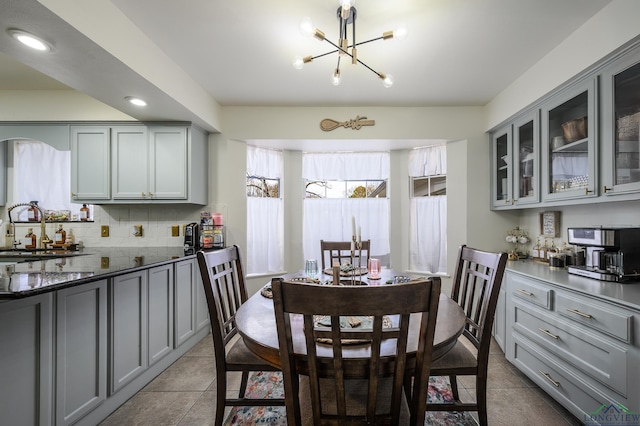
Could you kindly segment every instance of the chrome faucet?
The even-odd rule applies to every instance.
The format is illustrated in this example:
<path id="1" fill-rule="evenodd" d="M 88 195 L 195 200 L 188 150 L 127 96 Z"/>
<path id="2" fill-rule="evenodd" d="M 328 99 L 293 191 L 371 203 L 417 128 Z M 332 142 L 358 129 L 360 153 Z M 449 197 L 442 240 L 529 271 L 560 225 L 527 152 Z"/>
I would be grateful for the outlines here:
<path id="1" fill-rule="evenodd" d="M 46 224 L 44 211 L 41 207 L 34 203 L 17 203 L 8 208 L 7 213 L 8 211 L 9 221 L 11 225 L 14 237 L 14 246 L 17 246 L 18 242 L 16 242 L 15 237 L 15 225 L 12 220 L 11 215 L 11 211 L 15 208 L 21 206 L 32 207 L 37 209 L 40 213 L 40 249 L 46 249 L 46 244 L 51 242 L 46 234 Z"/>

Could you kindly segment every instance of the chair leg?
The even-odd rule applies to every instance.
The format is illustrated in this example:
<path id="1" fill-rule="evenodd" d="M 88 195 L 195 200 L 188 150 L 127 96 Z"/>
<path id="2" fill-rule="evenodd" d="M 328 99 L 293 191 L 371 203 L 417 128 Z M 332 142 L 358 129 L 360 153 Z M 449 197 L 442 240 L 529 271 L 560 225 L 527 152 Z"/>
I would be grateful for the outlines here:
<path id="1" fill-rule="evenodd" d="M 248 381 L 248 377 L 249 373 L 248 371 L 243 371 L 240 386 L 238 397 L 241 399 L 245 398 L 245 393 Z"/>
<path id="2" fill-rule="evenodd" d="M 479 421 L 480 426 L 488 426 L 487 405 L 487 386 L 486 379 L 484 380 L 476 379 L 476 397 L 477 409 Z"/>
<path id="3" fill-rule="evenodd" d="M 453 397 L 455 401 L 460 401 L 458 387 L 457 380 L 457 376 L 453 375 L 450 375 L 449 378 Z"/>
<path id="4" fill-rule="evenodd" d="M 226 382 L 226 373 L 222 373 L 217 375 L 216 382 L 216 405 L 215 426 L 222 426 L 224 419 L 224 415 L 226 404 L 226 391 L 227 387 Z"/>

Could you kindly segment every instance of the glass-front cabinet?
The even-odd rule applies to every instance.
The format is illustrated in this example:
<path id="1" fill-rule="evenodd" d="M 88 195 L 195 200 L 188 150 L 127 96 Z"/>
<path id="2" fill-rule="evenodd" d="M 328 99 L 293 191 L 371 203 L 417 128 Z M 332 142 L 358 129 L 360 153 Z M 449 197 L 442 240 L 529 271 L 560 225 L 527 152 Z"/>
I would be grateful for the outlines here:
<path id="1" fill-rule="evenodd" d="M 540 142 L 539 131 L 539 111 L 536 110 L 515 121 L 513 125 L 513 188 L 512 186 L 514 204 L 519 205 L 539 202 L 539 146 Z"/>
<path id="2" fill-rule="evenodd" d="M 492 180 L 492 207 L 497 208 L 503 208 L 512 205 L 512 170 L 511 166 L 512 162 L 512 126 L 508 125 L 495 131 L 492 135 L 492 155 L 492 165 L 491 170 L 493 170 Z"/>
<path id="3" fill-rule="evenodd" d="M 595 77 L 560 92 L 548 100 L 542 107 L 542 136 L 541 141 L 543 149 L 541 176 L 544 176 L 542 180 L 542 201 L 565 200 L 597 196 L 596 184 L 597 180 L 597 141 L 596 126 L 597 119 L 596 98 L 597 77 Z"/>
<path id="4" fill-rule="evenodd" d="M 636 49 L 633 54 L 623 56 L 620 60 L 614 62 L 603 71 L 602 78 L 603 93 L 602 98 L 603 123 L 602 128 L 602 193 L 608 196 L 636 192 L 640 191 L 640 83 L 640 49 Z"/>

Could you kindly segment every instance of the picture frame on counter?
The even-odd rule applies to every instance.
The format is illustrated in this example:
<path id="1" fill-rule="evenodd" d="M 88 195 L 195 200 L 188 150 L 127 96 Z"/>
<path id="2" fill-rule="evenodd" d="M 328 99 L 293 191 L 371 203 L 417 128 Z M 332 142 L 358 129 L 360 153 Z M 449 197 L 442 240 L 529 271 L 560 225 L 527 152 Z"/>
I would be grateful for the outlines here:
<path id="1" fill-rule="evenodd" d="M 560 237 L 560 211 L 547 211 L 540 213 L 540 234 L 545 237 L 549 237 L 554 238 Z"/>

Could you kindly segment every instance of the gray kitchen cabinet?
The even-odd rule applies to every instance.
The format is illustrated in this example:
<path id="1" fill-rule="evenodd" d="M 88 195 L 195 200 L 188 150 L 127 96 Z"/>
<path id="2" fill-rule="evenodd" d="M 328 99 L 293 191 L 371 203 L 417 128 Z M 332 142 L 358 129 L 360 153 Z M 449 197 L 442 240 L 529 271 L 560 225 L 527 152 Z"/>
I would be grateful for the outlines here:
<path id="1" fill-rule="evenodd" d="M 598 77 L 590 77 L 557 93 L 546 101 L 541 108 L 541 120 L 542 130 L 541 134 L 542 158 L 542 200 L 546 202 L 596 197 L 598 193 L 597 187 L 598 177 L 597 158 L 598 137 L 597 133 L 598 109 L 596 93 Z"/>
<path id="2" fill-rule="evenodd" d="M 148 365 L 151 366 L 167 355 L 173 350 L 174 336 L 174 264 L 167 264 L 148 269 L 148 289 L 147 294 L 148 316 Z"/>
<path id="3" fill-rule="evenodd" d="M 527 204 L 537 204 L 540 200 L 540 169 L 539 162 L 540 154 L 539 109 L 534 109 L 521 115 L 508 124 L 494 131 L 491 136 L 491 162 L 492 178 L 491 187 L 492 209 L 498 210 L 518 208 Z"/>
<path id="4" fill-rule="evenodd" d="M 72 201 L 92 200 L 109 200 L 111 196 L 111 185 L 110 128 L 106 126 L 71 126 L 70 130 L 71 156 L 71 195 Z"/>
<path id="5" fill-rule="evenodd" d="M 196 328 L 198 331 L 210 326 L 208 307 L 204 290 L 202 278 L 200 273 L 198 264 L 196 259 L 195 265 L 196 271 L 195 273 L 196 277 L 196 299 L 194 303 L 195 307 L 196 315 Z"/>
<path id="6" fill-rule="evenodd" d="M 491 204 L 493 208 L 500 208 L 509 207 L 513 204 L 512 183 L 512 170 L 511 163 L 513 146 L 512 137 L 512 125 L 510 124 L 499 129 L 492 133 L 491 148 L 491 170 L 493 170 L 492 177 L 491 192 L 492 202 Z"/>
<path id="7" fill-rule="evenodd" d="M 55 425 L 71 425 L 104 402 L 107 396 L 107 279 L 56 291 L 56 312 L 55 387 Z"/>
<path id="8" fill-rule="evenodd" d="M 196 306 L 195 304 L 197 292 L 196 286 L 198 273 L 196 260 L 194 259 L 180 261 L 175 263 L 175 309 L 174 313 L 175 323 L 175 328 L 174 332 L 175 340 L 175 347 L 178 347 L 195 334 L 197 329 L 196 320 Z"/>
<path id="9" fill-rule="evenodd" d="M 49 425 L 53 423 L 53 293 L 2 303 L 0 314 L 0 367 L 0 376 L 3 384 L 0 388 L 0 413 L 2 413 L 1 423 L 9 425 Z"/>
<path id="10" fill-rule="evenodd" d="M 617 410 L 622 405 L 635 413 L 640 399 L 640 385 L 637 379 L 640 373 L 640 349 L 637 329 L 640 313 L 634 309 L 575 290 L 576 285 L 569 287 L 533 277 L 528 273 L 534 269 L 528 267 L 527 272 L 523 274 L 508 270 L 505 275 L 506 293 L 506 358 L 578 418 L 584 421 L 604 407 L 615 406 Z M 566 275 L 557 274 L 558 280 L 567 281 Z"/>
<path id="11" fill-rule="evenodd" d="M 602 191 L 606 197 L 614 200 L 630 196 L 636 198 L 640 188 L 640 47 L 635 47 L 603 70 L 601 80 L 602 98 Z"/>
<path id="12" fill-rule="evenodd" d="M 147 323 L 147 270 L 139 270 L 134 272 L 114 277 L 110 285 L 110 302 L 109 306 L 110 330 L 110 394 L 115 393 L 142 373 L 147 367 Z"/>
<path id="13" fill-rule="evenodd" d="M 121 126 L 110 129 L 112 133 L 111 140 L 112 146 L 113 172 L 112 176 L 113 200 L 143 199 L 151 198 L 149 187 L 149 144 L 146 126 Z"/>
<path id="14" fill-rule="evenodd" d="M 494 319 L 493 330 L 494 339 L 502 351 L 504 352 L 506 348 L 506 290 L 504 284 L 500 290 L 497 302 L 496 310 Z"/>
<path id="15" fill-rule="evenodd" d="M 208 143 L 206 133 L 198 128 L 182 123 L 161 125 L 149 124 L 127 124 L 117 125 L 108 123 L 103 125 L 87 126 L 71 126 L 72 181 L 72 200 L 76 202 L 83 201 L 100 204 L 180 203 L 206 205 L 208 201 Z"/>

